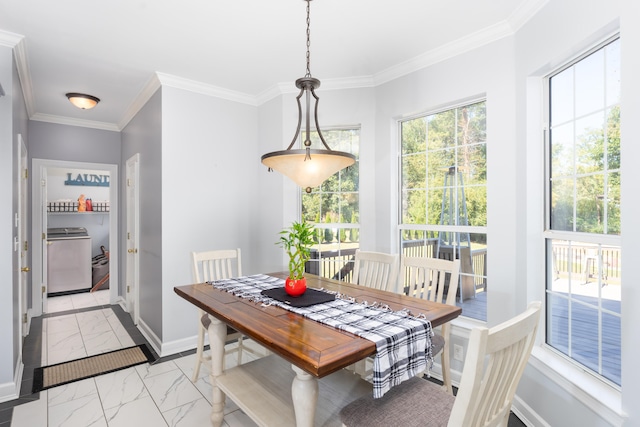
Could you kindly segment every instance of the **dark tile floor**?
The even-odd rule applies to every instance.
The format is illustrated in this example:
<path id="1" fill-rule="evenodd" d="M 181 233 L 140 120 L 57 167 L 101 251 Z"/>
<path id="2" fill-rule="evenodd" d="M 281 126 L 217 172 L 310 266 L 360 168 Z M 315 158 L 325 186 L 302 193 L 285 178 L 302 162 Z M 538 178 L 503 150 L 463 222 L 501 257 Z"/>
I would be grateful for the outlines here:
<path id="1" fill-rule="evenodd" d="M 152 351 L 157 363 L 169 359 L 167 358 L 159 359 L 158 356 L 150 345 L 134 324 L 129 315 L 118 305 L 98 305 L 98 306 L 53 313 L 32 318 L 29 334 L 25 337 L 23 345 L 23 359 L 24 367 L 19 398 L 8 402 L 0 403 L 0 427 L 10 427 L 11 420 L 14 407 L 25 403 L 39 399 L 39 393 L 32 393 L 33 379 L 34 369 L 41 366 L 42 352 L 42 322 L 44 318 L 52 317 L 108 308 L 111 308 L 127 331 L 135 344 L 147 344 L 148 348 Z M 171 358 L 183 357 L 185 354 L 171 355 Z"/>

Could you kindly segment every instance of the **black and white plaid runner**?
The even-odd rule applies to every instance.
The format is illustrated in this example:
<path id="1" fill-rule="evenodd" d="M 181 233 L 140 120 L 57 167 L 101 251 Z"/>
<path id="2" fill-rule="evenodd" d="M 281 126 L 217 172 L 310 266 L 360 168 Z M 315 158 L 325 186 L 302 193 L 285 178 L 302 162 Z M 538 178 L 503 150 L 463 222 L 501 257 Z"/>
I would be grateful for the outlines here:
<path id="1" fill-rule="evenodd" d="M 375 304 L 359 303 L 338 295 L 336 300 L 307 307 L 296 308 L 260 294 L 262 290 L 284 286 L 284 279 L 261 275 L 246 276 L 212 282 L 213 286 L 243 298 L 267 305 L 275 305 L 322 323 L 346 331 L 375 342 L 377 350 L 374 360 L 373 373 L 373 388 L 374 398 L 382 397 L 390 388 L 432 367 L 433 360 L 431 339 L 432 329 L 428 320 L 412 316 L 403 311 L 397 312 Z"/>

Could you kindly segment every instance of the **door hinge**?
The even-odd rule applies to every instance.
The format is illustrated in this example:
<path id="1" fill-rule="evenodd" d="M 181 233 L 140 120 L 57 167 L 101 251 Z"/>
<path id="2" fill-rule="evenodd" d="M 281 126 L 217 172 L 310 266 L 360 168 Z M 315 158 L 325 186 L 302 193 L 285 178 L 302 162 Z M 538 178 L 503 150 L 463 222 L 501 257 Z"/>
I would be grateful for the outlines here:
<path id="1" fill-rule="evenodd" d="M 29 176 L 28 169 L 24 169 L 24 179 L 28 179 Z"/>
<path id="2" fill-rule="evenodd" d="M 127 240 L 130 240 L 130 232 L 127 232 Z"/>
<path id="3" fill-rule="evenodd" d="M 132 181 L 131 179 L 127 179 L 127 186 L 130 187 L 132 186 Z"/>
<path id="4" fill-rule="evenodd" d="M 24 250 L 25 252 L 28 251 L 28 241 L 24 241 Z"/>
<path id="5" fill-rule="evenodd" d="M 26 324 L 28 320 L 27 313 L 23 313 L 23 323 L 25 323 Z"/>
<path id="6" fill-rule="evenodd" d="M 41 287 L 42 294 L 44 294 L 46 291 L 46 287 L 44 286 Z"/>
<path id="7" fill-rule="evenodd" d="M 45 240 L 46 239 L 46 235 L 43 231 L 42 236 L 42 240 Z"/>
<path id="8" fill-rule="evenodd" d="M 127 293 L 130 293 L 130 285 L 127 285 Z"/>

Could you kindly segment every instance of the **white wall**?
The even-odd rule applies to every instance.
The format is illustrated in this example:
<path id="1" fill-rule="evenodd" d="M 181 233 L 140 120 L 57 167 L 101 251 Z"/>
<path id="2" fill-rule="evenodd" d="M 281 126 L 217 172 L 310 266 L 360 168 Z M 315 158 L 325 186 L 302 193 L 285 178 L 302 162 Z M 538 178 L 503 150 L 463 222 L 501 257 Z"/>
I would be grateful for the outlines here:
<path id="1" fill-rule="evenodd" d="M 512 37 L 501 40 L 385 84 L 376 88 L 376 175 L 375 188 L 377 196 L 375 210 L 378 216 L 373 233 L 378 236 L 377 249 L 383 251 L 393 248 L 392 252 L 397 252 L 398 231 L 396 225 L 398 221 L 397 183 L 398 179 L 398 149 L 397 120 L 408 116 L 429 112 L 467 100 L 486 96 L 487 119 L 488 207 L 488 267 L 490 294 L 488 301 L 488 324 L 495 324 L 514 314 L 516 310 L 515 296 L 518 276 L 513 263 L 516 230 L 515 197 L 517 190 L 515 177 L 515 112 L 513 106 L 515 101 L 513 64 L 514 52 Z"/>
<path id="2" fill-rule="evenodd" d="M 173 287 L 192 283 L 190 252 L 238 247 L 249 255 L 255 238 L 252 223 L 265 207 L 258 206 L 255 201 L 258 197 L 257 181 L 261 179 L 257 146 L 258 134 L 257 128 L 258 114 L 257 107 L 216 98 L 170 87 L 162 88 L 162 268 L 163 342 L 175 342 L 196 336 L 196 312 L 193 306 L 175 294 Z M 243 260 L 243 273 L 248 274 L 255 273 L 258 260 L 247 256 Z"/>
<path id="3" fill-rule="evenodd" d="M 640 65 L 640 55 L 638 55 L 638 46 L 640 42 L 640 4 L 635 1 L 623 1 L 621 9 L 621 50 L 623 55 L 621 72 L 622 78 L 622 132 L 621 149 L 623 153 L 622 168 L 624 172 L 624 178 L 621 197 L 624 202 L 622 209 L 623 229 L 623 239 L 622 262 L 625 267 L 623 278 L 625 285 L 622 289 L 622 310 L 623 314 L 622 331 L 622 363 L 623 381 L 622 410 L 630 416 L 627 425 L 640 425 L 640 370 L 637 365 L 640 358 L 640 344 L 638 338 L 638 325 L 640 325 L 640 288 L 635 284 L 637 272 L 634 267 L 640 257 L 640 222 L 637 218 L 640 207 L 640 199 L 637 185 L 640 181 L 640 169 L 637 164 L 640 154 L 640 129 L 635 118 L 640 117 L 640 84 L 636 78 Z"/>
<path id="4" fill-rule="evenodd" d="M 543 238 L 543 170 L 541 98 L 542 94 L 541 79 L 556 68 L 619 29 L 622 2 L 574 1 L 551 1 L 516 34 L 516 64 L 517 158 L 516 178 L 519 190 L 516 194 L 518 201 L 517 257 L 514 261 L 520 276 L 518 291 L 526 290 L 529 300 L 538 299 L 544 301 Z M 523 418 L 538 422 L 542 420 L 550 425 L 575 425 L 588 426 L 621 425 L 623 418 L 620 394 L 553 353 L 540 342 L 535 348 L 518 390 L 519 406 L 523 413 Z M 629 340 L 624 337 L 624 326 L 630 318 L 624 308 L 635 299 L 632 295 L 624 295 L 630 284 L 628 280 L 623 282 L 623 361 L 622 367 L 623 399 L 638 401 L 639 393 L 627 373 L 636 368 L 625 363 L 625 355 L 629 350 Z M 629 418 L 626 425 L 640 425 L 640 412 L 629 406 L 626 411 Z M 628 223 L 623 212 L 623 254 L 628 254 Z M 632 93 L 624 89 L 629 88 L 637 93 L 637 88 L 628 85 L 623 76 L 623 116 L 627 117 L 628 111 L 624 104 L 626 97 Z M 628 207 L 637 204 L 637 195 L 625 197 L 623 206 Z M 622 52 L 622 64 L 637 53 L 628 48 Z M 623 188 L 630 182 L 627 174 L 632 170 L 622 166 Z M 628 149 L 623 148 L 623 159 L 635 158 Z M 621 140 L 630 141 L 624 133 Z M 636 346 L 634 338 L 630 346 Z"/>

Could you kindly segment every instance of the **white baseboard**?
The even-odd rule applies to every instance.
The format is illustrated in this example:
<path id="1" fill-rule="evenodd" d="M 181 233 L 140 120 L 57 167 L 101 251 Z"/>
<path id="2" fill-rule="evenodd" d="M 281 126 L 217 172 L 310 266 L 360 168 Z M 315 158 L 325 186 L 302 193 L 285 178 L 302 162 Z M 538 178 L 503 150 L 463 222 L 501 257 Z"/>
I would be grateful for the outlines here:
<path id="1" fill-rule="evenodd" d="M 193 335 L 195 336 L 185 338 L 178 340 L 173 341 L 166 343 L 162 343 L 161 352 L 162 356 L 170 355 L 190 350 L 195 349 L 197 345 L 197 335 Z M 206 335 L 205 337 L 205 345 L 207 345 Z"/>
<path id="2" fill-rule="evenodd" d="M 160 357 L 164 356 L 161 351 L 162 344 L 161 340 L 157 336 L 145 322 L 141 318 L 137 326 L 138 329 L 150 344 L 155 351 Z"/>
<path id="3" fill-rule="evenodd" d="M 22 362 L 22 355 L 19 356 L 17 365 L 15 368 L 15 373 L 14 377 L 13 382 L 8 382 L 0 385 L 0 403 L 9 401 L 14 400 L 19 398 L 20 394 L 21 381 L 24 369 L 24 365 Z"/>
<path id="4" fill-rule="evenodd" d="M 518 418 L 528 427 L 550 427 L 550 425 L 542 418 L 532 408 L 516 395 L 515 395 L 513 400 L 511 409 Z"/>
<path id="5" fill-rule="evenodd" d="M 27 310 L 27 327 L 26 325 L 27 336 L 30 332 L 30 329 L 32 317 L 33 312 L 31 308 L 28 309 Z M 22 338 L 24 339 L 24 335 Z"/>

